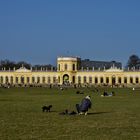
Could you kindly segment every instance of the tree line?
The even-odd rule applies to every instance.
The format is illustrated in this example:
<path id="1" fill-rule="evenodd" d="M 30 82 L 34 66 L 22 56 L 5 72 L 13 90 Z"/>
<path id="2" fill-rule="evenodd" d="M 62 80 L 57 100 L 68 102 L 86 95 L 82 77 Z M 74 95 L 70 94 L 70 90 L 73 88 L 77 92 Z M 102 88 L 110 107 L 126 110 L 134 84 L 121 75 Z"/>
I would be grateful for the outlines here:
<path id="1" fill-rule="evenodd" d="M 56 67 L 50 64 L 41 65 L 37 64 L 38 65 L 32 65 L 24 61 L 14 62 L 15 61 L 5 60 L 1 60 L 0 63 L 0 69 L 1 71 L 4 67 L 5 70 L 14 69 L 18 69 L 23 66 L 27 68 L 28 69 L 32 68 L 32 70 L 39 70 L 43 69 L 41 70 L 47 70 L 45 69 L 50 70 L 56 70 Z M 133 69 L 137 70 L 140 69 L 140 60 L 139 56 L 138 56 L 134 54 L 130 56 L 127 63 L 125 68 L 127 69 L 130 68 L 128 69 Z"/>
<path id="2" fill-rule="evenodd" d="M 133 69 L 137 70 L 140 69 L 140 60 L 139 56 L 138 56 L 134 54 L 130 56 L 127 63 L 126 68 Z"/>
<path id="3" fill-rule="evenodd" d="M 17 69 L 18 69 L 23 66 L 28 69 L 31 69 L 32 67 L 32 70 L 42 70 L 40 69 L 45 70 L 55 70 L 56 68 L 56 67 L 50 64 L 41 65 L 37 64 L 38 65 L 32 65 L 24 61 L 14 62 L 15 61 L 5 60 L 1 60 L 0 63 L 0 70 L 4 69 L 7 70 L 12 69 L 10 70 Z"/>

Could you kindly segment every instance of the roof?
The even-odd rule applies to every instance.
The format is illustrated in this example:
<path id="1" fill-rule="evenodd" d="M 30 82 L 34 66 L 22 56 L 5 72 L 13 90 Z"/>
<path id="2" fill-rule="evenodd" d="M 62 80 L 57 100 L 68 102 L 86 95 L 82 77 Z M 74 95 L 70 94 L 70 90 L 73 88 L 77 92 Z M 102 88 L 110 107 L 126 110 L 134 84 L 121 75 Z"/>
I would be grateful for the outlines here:
<path id="1" fill-rule="evenodd" d="M 20 68 L 15 71 L 17 72 L 31 72 L 31 70 L 27 69 L 26 68 L 22 66 L 21 68 L 20 66 Z"/>
<path id="2" fill-rule="evenodd" d="M 105 72 L 123 72 L 123 70 L 121 69 L 116 68 L 118 67 L 112 67 L 109 69 L 105 70 Z"/>

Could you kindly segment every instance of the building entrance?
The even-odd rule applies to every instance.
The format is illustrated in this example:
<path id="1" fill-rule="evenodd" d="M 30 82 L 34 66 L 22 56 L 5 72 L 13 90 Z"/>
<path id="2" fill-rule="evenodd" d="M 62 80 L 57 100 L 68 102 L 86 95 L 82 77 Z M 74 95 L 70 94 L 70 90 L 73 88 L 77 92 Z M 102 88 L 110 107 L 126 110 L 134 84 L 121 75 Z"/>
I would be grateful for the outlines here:
<path id="1" fill-rule="evenodd" d="M 69 83 L 69 76 L 70 75 L 66 74 L 64 75 L 63 76 L 63 84 L 68 85 Z"/>

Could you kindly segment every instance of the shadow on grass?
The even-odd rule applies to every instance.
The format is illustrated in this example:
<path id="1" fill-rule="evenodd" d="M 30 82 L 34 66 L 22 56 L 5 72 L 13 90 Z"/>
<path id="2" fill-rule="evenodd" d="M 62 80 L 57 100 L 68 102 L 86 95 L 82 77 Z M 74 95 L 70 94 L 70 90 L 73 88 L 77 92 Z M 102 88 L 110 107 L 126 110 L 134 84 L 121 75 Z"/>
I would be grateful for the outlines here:
<path id="1" fill-rule="evenodd" d="M 93 115 L 100 114 L 111 113 L 113 112 L 94 112 L 92 113 L 88 113 L 88 115 Z"/>
<path id="2" fill-rule="evenodd" d="M 58 111 L 52 110 L 54 111 L 50 111 L 49 113 L 58 113 Z"/>
<path id="3" fill-rule="evenodd" d="M 74 113 L 75 114 L 66 114 L 63 112 L 61 112 L 53 110 L 54 111 L 47 112 L 43 112 L 46 113 L 50 113 L 48 114 L 53 113 L 58 113 L 60 115 L 79 115 Z M 91 112 L 86 115 L 96 115 L 100 114 L 113 113 L 111 112 Z"/>

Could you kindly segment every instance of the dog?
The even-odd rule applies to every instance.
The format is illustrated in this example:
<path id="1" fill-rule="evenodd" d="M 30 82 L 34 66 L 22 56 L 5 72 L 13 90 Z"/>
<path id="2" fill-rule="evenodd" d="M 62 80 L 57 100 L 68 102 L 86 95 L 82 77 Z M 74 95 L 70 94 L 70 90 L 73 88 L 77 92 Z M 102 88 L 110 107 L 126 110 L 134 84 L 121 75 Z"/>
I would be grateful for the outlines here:
<path id="1" fill-rule="evenodd" d="M 50 111 L 52 107 L 52 105 L 48 105 L 50 106 L 43 106 L 42 109 L 43 112 L 50 112 Z"/>

